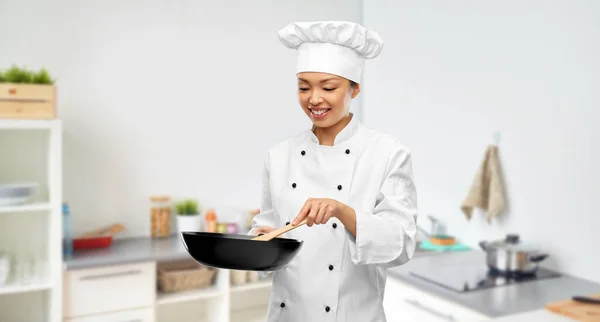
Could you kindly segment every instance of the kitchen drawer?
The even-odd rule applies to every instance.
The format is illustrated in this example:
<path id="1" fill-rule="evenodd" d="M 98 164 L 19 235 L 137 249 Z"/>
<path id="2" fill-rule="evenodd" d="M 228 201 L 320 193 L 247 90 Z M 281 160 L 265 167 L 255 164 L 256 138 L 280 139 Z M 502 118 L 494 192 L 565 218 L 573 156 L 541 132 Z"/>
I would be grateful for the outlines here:
<path id="1" fill-rule="evenodd" d="M 147 307 L 153 307 L 156 296 L 156 271 L 154 262 L 132 264 L 76 270 L 66 272 L 64 291 L 64 317 L 69 318 Z"/>
<path id="2" fill-rule="evenodd" d="M 470 322 L 491 320 L 491 318 L 469 309 L 465 307 L 416 288 L 408 284 L 401 282 L 396 279 L 388 277 L 387 282 L 386 289 L 390 287 L 389 292 L 386 290 L 386 295 L 392 296 L 396 306 L 391 309 L 395 314 L 402 315 L 402 311 L 409 312 L 412 317 L 419 318 L 415 320 L 426 322 L 443 322 L 447 321 L 458 322 Z M 387 304 L 389 303 L 388 307 L 392 308 L 392 304 L 388 298 Z M 395 320 L 388 320 L 392 322 Z"/>
<path id="3" fill-rule="evenodd" d="M 145 309 L 140 309 L 97 315 L 69 319 L 63 320 L 66 322 L 154 322 L 154 312 L 153 308 L 147 308 Z"/>

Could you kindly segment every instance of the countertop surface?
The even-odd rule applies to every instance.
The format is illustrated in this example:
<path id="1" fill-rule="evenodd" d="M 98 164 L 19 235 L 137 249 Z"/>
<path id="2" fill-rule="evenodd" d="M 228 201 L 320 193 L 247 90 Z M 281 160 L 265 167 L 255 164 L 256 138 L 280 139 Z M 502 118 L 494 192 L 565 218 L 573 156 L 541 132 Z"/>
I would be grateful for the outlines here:
<path id="1" fill-rule="evenodd" d="M 561 273 L 562 276 L 533 281 L 494 287 L 480 290 L 461 293 L 438 285 L 414 276 L 410 272 L 422 272 L 434 270 L 444 267 L 460 265 L 470 267 L 477 265 L 486 265 L 485 253 L 478 250 L 470 251 L 428 255 L 423 253 L 415 257 L 405 265 L 388 269 L 388 278 L 395 278 L 424 291 L 492 318 L 518 314 L 532 311 L 545 310 L 546 305 L 553 302 L 566 300 L 575 295 L 587 295 L 600 293 L 600 284 Z"/>
<path id="2" fill-rule="evenodd" d="M 503 318 L 499 321 L 536 321 L 543 316 L 545 321 L 566 321 L 559 316 L 545 310 L 546 304 L 567 299 L 575 295 L 587 295 L 600 293 L 600 284 L 562 273 L 560 277 L 551 278 L 535 281 L 495 287 L 482 290 L 462 293 L 445 288 L 411 275 L 411 272 L 423 272 L 448 266 L 465 265 L 469 267 L 476 265 L 485 265 L 485 254 L 478 250 L 468 251 L 440 253 L 419 252 L 411 261 L 404 265 L 388 269 L 388 278 L 397 279 L 423 291 L 492 318 Z M 72 257 L 64 260 L 65 270 L 72 270 L 147 261 L 166 261 L 190 258 L 181 241 L 178 234 L 164 239 L 136 238 L 114 240 L 111 248 L 92 250 L 77 250 Z"/>
<path id="3" fill-rule="evenodd" d="M 115 239 L 109 248 L 88 250 L 76 250 L 72 256 L 64 261 L 64 265 L 67 270 L 72 270 L 103 266 L 124 264 L 137 262 L 150 261 L 165 261 L 191 258 L 185 248 L 178 235 L 174 235 L 166 238 L 159 239 L 143 238 Z"/>

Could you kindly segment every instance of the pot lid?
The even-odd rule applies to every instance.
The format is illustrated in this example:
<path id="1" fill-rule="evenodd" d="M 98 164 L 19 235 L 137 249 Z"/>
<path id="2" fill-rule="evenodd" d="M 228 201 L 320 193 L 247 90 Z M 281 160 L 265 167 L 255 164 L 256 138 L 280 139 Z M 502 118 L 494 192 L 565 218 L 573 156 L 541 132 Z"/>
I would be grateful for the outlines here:
<path id="1" fill-rule="evenodd" d="M 519 235 L 515 234 L 507 234 L 504 240 L 498 240 L 488 243 L 488 247 L 492 248 L 509 250 L 509 251 L 538 252 L 538 246 L 527 243 L 523 243 L 520 239 Z"/>

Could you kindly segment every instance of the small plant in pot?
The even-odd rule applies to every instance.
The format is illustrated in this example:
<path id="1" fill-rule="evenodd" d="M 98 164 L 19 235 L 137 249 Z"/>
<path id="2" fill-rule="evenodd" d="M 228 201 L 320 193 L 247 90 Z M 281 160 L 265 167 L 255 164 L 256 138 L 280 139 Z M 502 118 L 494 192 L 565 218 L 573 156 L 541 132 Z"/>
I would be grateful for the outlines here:
<path id="1" fill-rule="evenodd" d="M 200 211 L 199 206 L 197 201 L 193 199 L 184 199 L 186 200 L 179 201 L 175 203 L 175 208 L 177 216 L 177 223 L 179 232 L 192 231 L 196 232 L 201 230 L 202 218 Z"/>

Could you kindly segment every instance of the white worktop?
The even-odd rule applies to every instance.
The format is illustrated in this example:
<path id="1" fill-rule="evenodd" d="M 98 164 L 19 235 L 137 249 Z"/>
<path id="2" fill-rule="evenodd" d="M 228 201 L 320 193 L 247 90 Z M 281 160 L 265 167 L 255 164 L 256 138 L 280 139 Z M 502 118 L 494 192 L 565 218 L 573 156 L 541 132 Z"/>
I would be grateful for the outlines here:
<path id="1" fill-rule="evenodd" d="M 543 309 L 546 305 L 552 302 L 567 299 L 574 295 L 583 294 L 595 294 L 600 288 L 599 284 L 564 274 L 560 277 L 533 282 L 512 285 L 484 290 L 478 292 L 456 293 L 418 279 L 411 275 L 411 271 L 420 271 L 457 263 L 472 263 L 478 265 L 484 262 L 483 253 L 475 251 L 439 254 L 421 254 L 405 265 L 388 270 L 388 279 L 401 281 L 425 293 L 438 297 L 456 305 L 488 317 L 491 321 L 505 322 L 509 321 L 522 322 L 536 321 L 553 322 L 567 322 L 571 320 Z M 180 259 L 189 257 L 178 237 L 174 237 L 158 240 L 154 240 L 147 238 L 138 238 L 123 240 L 116 240 L 111 248 L 98 250 L 78 251 L 72 258 L 65 260 L 65 268 L 70 271 L 116 265 L 123 265 L 149 261 L 164 261 Z"/>
<path id="2" fill-rule="evenodd" d="M 424 272 L 458 264 L 466 266 L 472 265 L 485 265 L 485 253 L 480 251 L 466 251 L 432 255 L 424 255 L 414 258 L 404 265 L 388 269 L 388 275 L 428 294 L 439 297 L 456 305 L 461 306 L 485 316 L 494 321 L 508 317 L 516 317 L 520 314 L 544 310 L 547 304 L 570 299 L 573 295 L 584 295 L 597 294 L 600 289 L 600 284 L 561 272 L 560 276 L 556 277 L 496 287 L 470 292 L 457 292 L 416 277 L 413 272 Z M 553 318 L 555 314 L 548 311 L 547 317 Z M 514 321 L 522 321 L 518 319 Z"/>

